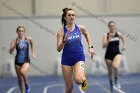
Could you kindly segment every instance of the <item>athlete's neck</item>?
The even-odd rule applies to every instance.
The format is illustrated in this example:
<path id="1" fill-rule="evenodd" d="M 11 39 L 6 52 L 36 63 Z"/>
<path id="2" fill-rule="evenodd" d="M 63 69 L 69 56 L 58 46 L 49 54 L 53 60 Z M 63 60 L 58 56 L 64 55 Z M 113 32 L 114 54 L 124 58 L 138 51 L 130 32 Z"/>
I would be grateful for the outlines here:
<path id="1" fill-rule="evenodd" d="M 19 36 L 20 41 L 21 40 L 24 40 L 25 38 L 25 36 Z"/>
<path id="2" fill-rule="evenodd" d="M 115 31 L 114 30 L 110 30 L 110 31 L 111 34 L 115 34 Z"/>
<path id="3" fill-rule="evenodd" d="M 72 32 L 74 30 L 75 26 L 75 24 L 67 24 L 66 27 L 68 30 Z"/>

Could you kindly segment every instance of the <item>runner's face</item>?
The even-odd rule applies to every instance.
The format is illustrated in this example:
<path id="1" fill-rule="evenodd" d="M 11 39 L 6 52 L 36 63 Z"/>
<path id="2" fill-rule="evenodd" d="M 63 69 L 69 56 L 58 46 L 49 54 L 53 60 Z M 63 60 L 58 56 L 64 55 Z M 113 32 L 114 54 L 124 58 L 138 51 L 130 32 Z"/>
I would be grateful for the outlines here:
<path id="1" fill-rule="evenodd" d="M 19 37 L 23 37 L 25 33 L 25 32 L 24 28 L 19 28 L 17 32 L 17 33 Z"/>
<path id="2" fill-rule="evenodd" d="M 68 22 L 66 23 L 72 23 L 70 24 L 74 23 L 75 19 L 75 12 L 72 10 L 71 10 L 67 11 L 67 12 L 65 20 Z"/>
<path id="3" fill-rule="evenodd" d="M 108 26 L 110 31 L 113 32 L 114 32 L 116 27 L 115 24 L 116 23 L 110 23 Z"/>

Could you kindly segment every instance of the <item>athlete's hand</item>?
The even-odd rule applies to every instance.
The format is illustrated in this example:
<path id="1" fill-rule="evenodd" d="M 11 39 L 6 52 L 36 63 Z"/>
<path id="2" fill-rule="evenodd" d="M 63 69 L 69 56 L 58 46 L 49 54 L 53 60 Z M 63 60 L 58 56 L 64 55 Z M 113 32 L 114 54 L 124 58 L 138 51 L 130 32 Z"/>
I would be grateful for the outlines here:
<path id="1" fill-rule="evenodd" d="M 32 58 L 34 59 L 38 59 L 37 58 L 35 54 L 32 54 Z"/>
<path id="2" fill-rule="evenodd" d="M 110 33 L 107 33 L 107 36 L 108 40 L 109 40 L 114 37 L 114 35 Z"/>
<path id="3" fill-rule="evenodd" d="M 67 32 L 63 40 L 64 41 L 66 42 L 68 37 L 69 37 L 70 33 L 70 31 L 67 31 Z"/>
<path id="4" fill-rule="evenodd" d="M 17 40 L 13 40 L 11 43 L 11 48 L 16 48 L 16 46 Z"/>
<path id="5" fill-rule="evenodd" d="M 11 43 L 9 51 L 9 52 L 11 55 L 16 47 L 17 41 L 18 40 L 13 40 Z"/>
<path id="6" fill-rule="evenodd" d="M 126 47 L 124 45 L 121 50 L 122 51 L 126 50 Z"/>
<path id="7" fill-rule="evenodd" d="M 89 48 L 88 50 L 91 55 L 91 57 L 92 59 L 95 54 L 96 56 L 95 50 L 94 52 L 93 48 Z"/>

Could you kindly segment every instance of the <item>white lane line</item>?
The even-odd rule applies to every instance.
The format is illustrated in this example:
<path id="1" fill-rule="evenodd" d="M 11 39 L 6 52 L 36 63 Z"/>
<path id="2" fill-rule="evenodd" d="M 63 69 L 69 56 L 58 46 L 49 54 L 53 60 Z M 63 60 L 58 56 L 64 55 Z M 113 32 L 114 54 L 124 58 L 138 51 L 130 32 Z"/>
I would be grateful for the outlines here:
<path id="1" fill-rule="evenodd" d="M 62 84 L 57 84 L 49 85 L 45 87 L 43 93 L 47 93 L 48 89 L 53 87 L 62 86 L 64 85 L 64 83 Z"/>
<path id="2" fill-rule="evenodd" d="M 80 85 L 78 85 L 78 89 L 79 89 L 81 93 L 85 93 L 86 92 L 82 90 Z M 91 86 L 97 86 L 97 84 L 90 83 L 89 82 L 88 87 Z"/>
<path id="3" fill-rule="evenodd" d="M 113 89 L 120 93 L 126 93 L 126 92 L 116 87 L 113 87 Z"/>
<path id="4" fill-rule="evenodd" d="M 99 82 L 91 80 L 95 83 L 94 84 L 92 83 L 88 84 L 88 86 L 98 86 L 103 89 L 106 93 L 110 93 L 110 90 L 105 87 L 101 84 Z M 81 87 L 79 84 L 78 89 L 79 89 L 81 93 L 86 93 L 83 91 L 82 90 L 80 87 Z"/>
<path id="5" fill-rule="evenodd" d="M 17 87 L 18 86 L 14 86 L 10 88 L 6 93 L 12 93 Z"/>
<path id="6" fill-rule="evenodd" d="M 96 85 L 103 89 L 106 93 L 110 93 L 110 90 L 104 86 L 100 83 L 92 79 L 89 80 L 92 81 L 93 81 L 95 85 Z"/>
<path id="7" fill-rule="evenodd" d="M 96 81 L 93 82 L 103 89 L 106 93 L 110 93 L 110 90 L 104 86 L 100 83 Z"/>

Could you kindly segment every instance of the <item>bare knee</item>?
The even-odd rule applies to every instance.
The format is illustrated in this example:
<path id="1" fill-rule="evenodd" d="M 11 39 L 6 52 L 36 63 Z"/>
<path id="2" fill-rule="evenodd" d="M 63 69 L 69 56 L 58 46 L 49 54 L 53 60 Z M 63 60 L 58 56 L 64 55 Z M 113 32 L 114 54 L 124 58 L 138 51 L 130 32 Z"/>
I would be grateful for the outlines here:
<path id="1" fill-rule="evenodd" d="M 113 66 L 112 65 L 108 65 L 107 68 L 109 74 L 112 74 L 113 70 Z"/>
<path id="2" fill-rule="evenodd" d="M 23 84 L 23 79 L 20 75 L 18 78 L 18 83 L 19 85 Z"/>
<path id="3" fill-rule="evenodd" d="M 26 76 L 27 71 L 26 71 L 23 69 L 20 70 L 21 75 Z"/>
<path id="4" fill-rule="evenodd" d="M 121 55 L 117 55 L 117 57 L 116 55 L 113 61 L 113 67 L 114 69 L 118 69 L 120 65 L 122 57 Z"/>
<path id="5" fill-rule="evenodd" d="M 120 63 L 118 62 L 119 63 L 115 62 L 117 63 L 114 62 L 113 67 L 114 70 L 117 70 L 119 67 Z"/>
<path id="6" fill-rule="evenodd" d="M 25 64 L 21 67 L 20 72 L 21 74 L 25 76 L 29 69 L 29 63 L 23 63 Z"/>
<path id="7" fill-rule="evenodd" d="M 66 93 L 72 93 L 73 88 L 73 84 L 66 84 Z"/>
<path id="8" fill-rule="evenodd" d="M 83 78 L 76 76 L 74 79 L 77 84 L 80 84 L 84 81 Z"/>
<path id="9" fill-rule="evenodd" d="M 20 72 L 22 75 L 26 75 L 27 71 L 28 73 L 28 68 L 22 67 L 24 68 L 21 68 Z"/>

